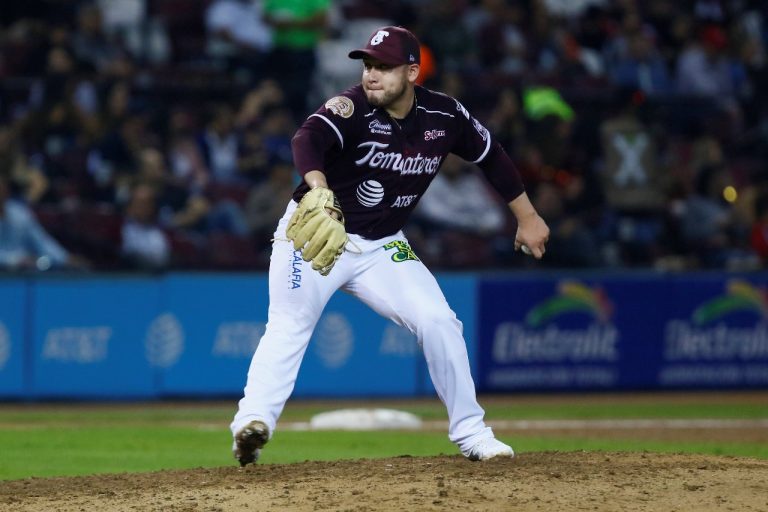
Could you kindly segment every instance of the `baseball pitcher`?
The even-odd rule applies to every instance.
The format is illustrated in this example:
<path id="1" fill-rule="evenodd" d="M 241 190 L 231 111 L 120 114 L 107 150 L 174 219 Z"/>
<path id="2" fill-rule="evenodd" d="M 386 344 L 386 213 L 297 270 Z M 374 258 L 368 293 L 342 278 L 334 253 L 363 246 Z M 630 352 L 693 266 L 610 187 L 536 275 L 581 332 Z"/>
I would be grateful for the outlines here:
<path id="1" fill-rule="evenodd" d="M 432 381 L 449 414 L 449 439 L 472 461 L 514 455 L 513 449 L 497 439 L 484 421 L 484 412 L 477 400 L 460 321 L 448 305 L 434 277 L 413 252 L 401 230 L 449 152 L 478 165 L 492 186 L 504 197 L 519 223 L 514 246 L 539 259 L 544 253 L 550 230 L 528 200 L 518 173 L 507 154 L 487 130 L 458 100 L 415 84 L 420 68 L 419 40 L 407 29 L 389 26 L 376 30 L 364 48 L 352 51 L 348 57 L 363 60 L 362 82 L 329 100 L 303 123 L 292 140 L 294 163 L 303 178 L 276 229 L 269 272 L 270 303 L 266 331 L 252 359 L 243 396 L 231 426 L 234 455 L 242 465 L 254 462 L 274 431 L 279 417 L 294 387 L 299 368 L 315 325 L 331 296 L 340 288 L 353 294 L 381 314 L 414 333 L 424 353 Z"/>

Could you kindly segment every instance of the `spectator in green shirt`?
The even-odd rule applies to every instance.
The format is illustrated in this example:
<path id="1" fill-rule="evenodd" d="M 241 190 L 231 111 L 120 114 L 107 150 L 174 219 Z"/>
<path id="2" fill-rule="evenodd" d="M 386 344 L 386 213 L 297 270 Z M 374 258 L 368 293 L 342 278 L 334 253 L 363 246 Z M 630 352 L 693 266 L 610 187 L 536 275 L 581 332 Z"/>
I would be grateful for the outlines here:
<path id="1" fill-rule="evenodd" d="M 263 5 L 265 21 L 271 25 L 273 30 L 273 48 L 271 57 L 270 68 L 285 89 L 288 104 L 297 118 L 304 118 L 307 113 L 307 92 L 311 88 L 316 64 L 315 48 L 325 35 L 328 21 L 328 12 L 330 8 L 330 0 L 265 0 Z"/>

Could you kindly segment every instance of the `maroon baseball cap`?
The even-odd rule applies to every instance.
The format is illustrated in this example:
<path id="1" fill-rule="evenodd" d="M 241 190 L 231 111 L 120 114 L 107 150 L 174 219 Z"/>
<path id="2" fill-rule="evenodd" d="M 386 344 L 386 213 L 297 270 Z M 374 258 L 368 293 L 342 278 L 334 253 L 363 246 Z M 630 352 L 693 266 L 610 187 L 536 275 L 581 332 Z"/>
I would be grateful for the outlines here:
<path id="1" fill-rule="evenodd" d="M 417 38 L 405 28 L 396 26 L 387 26 L 376 30 L 371 36 L 365 48 L 353 50 L 348 54 L 351 59 L 361 59 L 365 57 L 370 57 L 378 60 L 387 65 L 396 66 L 407 64 L 420 64 L 420 44 Z"/>

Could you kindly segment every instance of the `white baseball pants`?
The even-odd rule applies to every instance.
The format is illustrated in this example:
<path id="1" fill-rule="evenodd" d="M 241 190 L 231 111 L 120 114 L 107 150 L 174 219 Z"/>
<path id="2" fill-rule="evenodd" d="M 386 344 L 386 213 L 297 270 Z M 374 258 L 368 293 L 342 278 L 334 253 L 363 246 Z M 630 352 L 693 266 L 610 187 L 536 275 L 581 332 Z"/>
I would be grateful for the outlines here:
<path id="1" fill-rule="evenodd" d="M 423 351 L 434 387 L 447 409 L 449 418 L 449 439 L 463 449 L 468 449 L 480 440 L 494 436 L 491 429 L 484 424 L 484 411 L 478 403 L 472 378 L 461 323 L 449 306 L 432 274 L 421 262 L 414 259 L 393 261 L 397 249 L 384 249 L 385 244 L 395 241 L 408 242 L 402 232 L 373 242 L 351 234 L 351 242 L 328 276 L 322 276 L 303 261 L 286 237 L 285 230 L 296 203 L 291 201 L 276 230 L 269 272 L 269 290 L 270 300 L 266 330 L 252 358 L 242 399 L 231 426 L 233 435 L 252 420 L 262 420 L 273 433 L 286 402 L 293 391 L 299 368 L 315 326 L 331 296 L 340 288 L 353 294 L 380 314 L 414 333 Z M 300 281 L 296 281 L 296 266 L 300 267 Z"/>

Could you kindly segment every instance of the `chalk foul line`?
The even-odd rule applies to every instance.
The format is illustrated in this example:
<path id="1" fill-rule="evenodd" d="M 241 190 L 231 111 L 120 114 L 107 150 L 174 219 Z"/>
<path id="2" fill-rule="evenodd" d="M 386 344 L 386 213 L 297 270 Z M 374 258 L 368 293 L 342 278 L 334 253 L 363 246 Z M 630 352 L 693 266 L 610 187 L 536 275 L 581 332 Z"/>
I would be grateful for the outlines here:
<path id="1" fill-rule="evenodd" d="M 597 429 L 609 430 L 622 429 L 749 429 L 768 428 L 768 419 L 608 419 L 604 420 L 492 420 L 485 422 L 492 428 L 502 430 L 574 430 Z M 309 422 L 289 422 L 280 424 L 278 428 L 282 430 L 297 431 L 322 430 L 313 428 Z M 448 421 L 422 421 L 421 430 L 432 430 L 447 429 Z M 346 430 L 363 430 L 351 424 Z"/>

